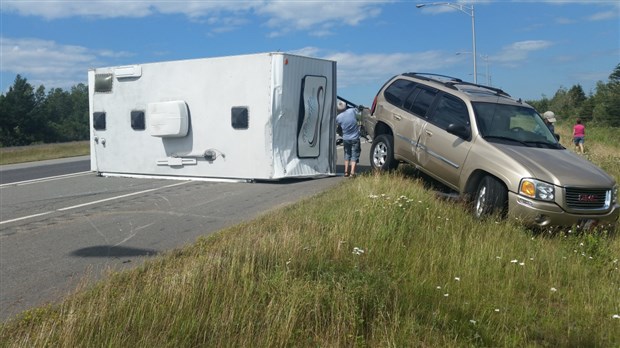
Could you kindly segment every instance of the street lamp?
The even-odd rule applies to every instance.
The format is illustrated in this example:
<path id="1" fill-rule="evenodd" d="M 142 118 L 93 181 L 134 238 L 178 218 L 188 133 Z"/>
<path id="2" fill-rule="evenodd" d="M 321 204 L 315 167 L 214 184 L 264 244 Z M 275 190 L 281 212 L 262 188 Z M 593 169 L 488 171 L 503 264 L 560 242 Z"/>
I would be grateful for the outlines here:
<path id="1" fill-rule="evenodd" d="M 489 56 L 487 55 L 480 54 L 479 57 L 483 59 L 485 61 L 486 71 L 485 75 L 486 77 L 487 82 L 487 86 L 491 86 L 491 80 L 489 72 L 489 60 L 488 62 Z M 457 52 L 456 55 L 467 54 L 472 54 L 472 52 Z"/>
<path id="2" fill-rule="evenodd" d="M 473 55 L 473 64 L 474 74 L 473 72 L 474 79 L 474 83 L 477 83 L 477 67 L 476 56 L 477 58 L 476 49 L 475 22 L 475 18 L 474 5 L 466 5 L 457 3 L 443 2 L 436 2 L 432 3 L 427 3 L 417 4 L 415 8 L 421 8 L 427 6 L 447 6 L 458 10 L 470 16 L 472 20 L 472 33 Z"/>

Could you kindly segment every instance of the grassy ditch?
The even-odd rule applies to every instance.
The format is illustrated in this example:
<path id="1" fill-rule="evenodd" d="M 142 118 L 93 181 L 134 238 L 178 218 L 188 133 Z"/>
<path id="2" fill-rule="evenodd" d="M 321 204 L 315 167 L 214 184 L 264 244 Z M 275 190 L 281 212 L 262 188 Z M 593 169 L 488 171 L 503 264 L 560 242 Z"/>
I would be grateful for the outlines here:
<path id="1" fill-rule="evenodd" d="M 48 144 L 25 146 L 4 148 L 0 148 L 0 165 L 11 164 L 44 160 L 86 155 L 90 154 L 89 141 L 82 141 L 80 142 L 75 142 L 52 144 Z"/>
<path id="2" fill-rule="evenodd" d="M 396 173 L 363 175 L 322 194 L 196 241 L 194 245 L 154 258 L 135 270 L 110 273 L 106 280 L 78 289 L 61 303 L 33 309 L 0 326 L 0 347 L 70 347 L 93 346 L 128 347 L 134 346 L 179 347 L 209 346 L 252 347 L 310 346 L 331 347 L 386 347 L 409 346 L 453 347 L 471 346 L 498 347 L 620 347 L 620 230 L 600 230 L 593 233 L 535 234 L 511 221 L 476 221 L 462 204 L 440 199 L 404 170 Z M 619 154 L 608 145 L 591 143 L 587 155 L 618 179 L 620 175 Z"/>
<path id="3" fill-rule="evenodd" d="M 536 346 L 587 346 L 616 347 L 620 345 L 620 264 L 620 239 L 610 231 L 593 234 L 535 235 L 509 221 L 475 221 L 462 205 L 438 199 L 419 182 L 399 173 L 387 175 L 369 175 L 349 180 L 334 190 L 197 241 L 194 245 L 153 259 L 136 270 L 110 274 L 106 280 L 76 292 L 60 304 L 30 310 L 0 328 L 1 347 L 75 346 L 147 346 L 170 347 L 205 346 L 374 346 L 492 346 L 513 347 Z"/>

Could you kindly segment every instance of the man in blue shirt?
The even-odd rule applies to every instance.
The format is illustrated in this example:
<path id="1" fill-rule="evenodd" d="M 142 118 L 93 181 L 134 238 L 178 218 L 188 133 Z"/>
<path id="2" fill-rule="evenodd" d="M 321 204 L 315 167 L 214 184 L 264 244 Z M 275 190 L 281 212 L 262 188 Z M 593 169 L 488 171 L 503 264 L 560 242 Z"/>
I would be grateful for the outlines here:
<path id="1" fill-rule="evenodd" d="M 347 108 L 346 103 L 342 101 L 338 101 L 337 106 L 338 114 L 336 118 L 337 124 L 341 127 L 343 140 L 344 154 L 344 165 L 345 177 L 355 177 L 356 165 L 359 160 L 361 150 L 360 135 L 359 127 L 357 121 L 356 112 L 355 108 Z"/>

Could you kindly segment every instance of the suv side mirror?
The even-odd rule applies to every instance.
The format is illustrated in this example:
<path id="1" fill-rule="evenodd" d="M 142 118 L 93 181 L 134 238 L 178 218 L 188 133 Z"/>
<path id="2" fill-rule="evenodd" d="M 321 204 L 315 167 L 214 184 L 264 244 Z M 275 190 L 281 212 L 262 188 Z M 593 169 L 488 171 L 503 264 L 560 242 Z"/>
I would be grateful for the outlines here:
<path id="1" fill-rule="evenodd" d="M 469 139 L 470 137 L 470 128 L 463 125 L 459 125 L 452 123 L 448 125 L 447 130 L 448 133 L 452 134 L 464 139 Z"/>

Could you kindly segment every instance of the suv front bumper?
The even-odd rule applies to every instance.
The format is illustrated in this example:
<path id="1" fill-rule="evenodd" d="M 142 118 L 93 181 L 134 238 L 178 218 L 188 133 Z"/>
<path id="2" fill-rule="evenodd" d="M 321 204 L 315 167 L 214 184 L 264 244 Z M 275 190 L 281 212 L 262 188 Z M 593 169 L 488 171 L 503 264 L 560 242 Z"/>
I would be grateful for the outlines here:
<path id="1" fill-rule="evenodd" d="M 613 224 L 617 222 L 620 214 L 620 205 L 617 203 L 613 205 L 609 211 L 597 214 L 592 213 L 578 214 L 570 213 L 565 211 L 556 204 L 552 202 L 545 202 L 528 199 L 512 192 L 508 192 L 508 215 L 512 218 L 516 218 L 526 225 L 538 227 L 563 226 L 574 226 L 578 225 L 583 226 L 600 225 Z"/>

